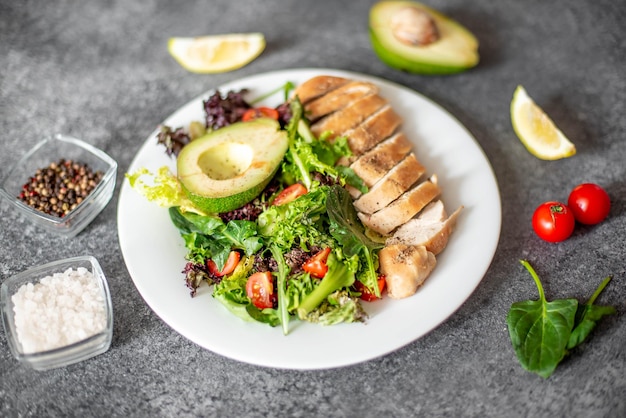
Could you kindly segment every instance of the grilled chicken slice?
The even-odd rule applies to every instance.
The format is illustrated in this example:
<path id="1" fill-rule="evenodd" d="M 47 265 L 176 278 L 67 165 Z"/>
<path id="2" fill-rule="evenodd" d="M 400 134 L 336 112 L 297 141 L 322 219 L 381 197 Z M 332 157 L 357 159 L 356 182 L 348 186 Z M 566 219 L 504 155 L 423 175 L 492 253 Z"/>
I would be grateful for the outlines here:
<path id="1" fill-rule="evenodd" d="M 335 138 L 339 136 L 343 136 L 346 132 L 358 126 L 371 115 L 387 104 L 387 100 L 376 94 L 370 94 L 354 101 L 350 105 L 327 116 L 312 124 L 310 128 L 314 135 L 318 137 L 325 132 L 331 132 L 329 139 Z"/>
<path id="2" fill-rule="evenodd" d="M 462 210 L 463 206 L 459 207 L 453 214 L 448 217 L 442 201 L 438 200 L 428 204 L 416 218 L 410 220 L 396 230 L 391 238 L 387 239 L 386 245 L 394 245 L 399 244 L 425 246 L 427 250 L 437 255 L 446 247 L 450 235 L 454 228 L 458 216 Z"/>
<path id="3" fill-rule="evenodd" d="M 418 161 L 413 153 L 410 154 L 385 174 L 382 179 L 375 184 L 368 192 L 362 195 L 353 202 L 358 211 L 368 214 L 371 214 L 383 208 L 398 198 L 403 193 L 409 189 L 424 173 L 425 169 Z"/>
<path id="4" fill-rule="evenodd" d="M 312 78 L 299 85 L 294 91 L 294 95 L 298 97 L 300 101 L 303 105 L 317 98 L 322 96 L 339 87 L 351 81 L 344 78 L 325 75 L 321 75 Z"/>
<path id="5" fill-rule="evenodd" d="M 390 297 L 396 299 L 405 298 L 414 294 L 430 274 L 436 265 L 436 259 L 434 254 L 430 252 L 423 246 L 419 246 L 400 244 L 387 246 L 380 250 L 379 255 L 379 259 L 380 271 L 385 277 L 387 288 L 387 292 Z"/>
<path id="6" fill-rule="evenodd" d="M 305 115 L 310 122 L 314 122 L 322 117 L 342 109 L 346 107 L 356 100 L 368 95 L 375 94 L 378 92 L 378 88 L 372 83 L 361 81 L 351 81 L 312 101 L 305 106 Z"/>
<path id="7" fill-rule="evenodd" d="M 357 213 L 364 225 L 384 236 L 388 235 L 397 228 L 404 224 L 412 218 L 426 206 L 430 202 L 440 194 L 440 190 L 436 183 L 436 176 L 433 175 L 431 178 L 415 186 L 403 194 L 396 200 L 384 208 L 372 214 Z"/>
<path id="8" fill-rule="evenodd" d="M 366 186 L 370 188 L 376 183 L 411 151 L 412 145 L 403 133 L 399 132 L 386 139 L 378 145 L 360 157 L 350 165 L 355 174 L 361 178 Z M 357 199 L 362 193 L 354 187 L 346 186 L 353 199 Z"/>
<path id="9" fill-rule="evenodd" d="M 348 139 L 348 143 L 354 156 L 360 156 L 393 134 L 403 121 L 392 108 L 389 104 L 371 116 L 362 123 L 351 130 L 343 133 Z"/>

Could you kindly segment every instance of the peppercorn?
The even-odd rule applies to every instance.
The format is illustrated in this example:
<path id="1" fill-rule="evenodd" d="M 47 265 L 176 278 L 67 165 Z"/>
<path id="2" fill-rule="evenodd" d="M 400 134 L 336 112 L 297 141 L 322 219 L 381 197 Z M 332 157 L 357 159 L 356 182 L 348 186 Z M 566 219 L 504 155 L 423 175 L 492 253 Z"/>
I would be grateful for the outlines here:
<path id="1" fill-rule="evenodd" d="M 94 171 L 86 164 L 69 160 L 61 159 L 57 162 L 51 162 L 48 167 L 38 169 L 23 187 L 17 198 L 34 209 L 56 217 L 63 217 L 76 208 L 96 187 L 104 175 L 101 171 Z"/>

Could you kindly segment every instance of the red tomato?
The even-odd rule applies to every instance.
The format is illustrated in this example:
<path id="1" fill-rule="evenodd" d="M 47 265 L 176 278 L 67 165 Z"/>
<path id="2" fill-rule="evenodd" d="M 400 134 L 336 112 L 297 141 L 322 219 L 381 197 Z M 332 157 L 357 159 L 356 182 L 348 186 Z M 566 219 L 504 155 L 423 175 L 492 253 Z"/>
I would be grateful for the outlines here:
<path id="1" fill-rule="evenodd" d="M 215 262 L 210 259 L 206 262 L 208 270 L 215 276 L 220 277 L 230 274 L 234 271 L 240 260 L 240 253 L 237 251 L 231 251 L 222 271 L 219 271 Z"/>
<path id="2" fill-rule="evenodd" d="M 278 121 L 279 115 L 278 110 L 268 107 L 260 107 L 256 108 L 252 108 L 243 113 L 242 120 L 244 122 L 253 120 L 259 118 L 264 117 L 273 119 Z"/>
<path id="3" fill-rule="evenodd" d="M 355 281 L 355 287 L 357 291 L 361 293 L 360 298 L 365 301 L 370 302 L 375 301 L 381 299 L 375 295 L 369 288 L 359 281 Z M 384 275 L 380 275 L 377 280 L 377 283 L 381 296 L 386 284 Z"/>
<path id="4" fill-rule="evenodd" d="M 281 191 L 272 202 L 273 205 L 280 205 L 288 203 L 294 200 L 298 197 L 307 193 L 307 190 L 305 186 L 299 183 L 295 183 Z"/>
<path id="5" fill-rule="evenodd" d="M 532 218 L 533 229 L 541 239 L 550 242 L 560 242 L 570 237 L 574 229 L 575 223 L 575 219 L 573 214 L 565 204 L 552 201 L 541 204 L 535 211 Z"/>
<path id="6" fill-rule="evenodd" d="M 328 271 L 327 260 L 331 250 L 330 246 L 317 253 L 302 265 L 303 270 L 307 272 L 312 276 L 318 278 L 323 278 Z"/>
<path id="7" fill-rule="evenodd" d="M 571 192 L 568 199 L 568 206 L 573 213 L 576 220 L 582 224 L 593 225 L 601 222 L 608 216 L 611 204 L 608 194 L 603 188 L 595 184 L 589 183 L 577 185 Z"/>
<path id="8" fill-rule="evenodd" d="M 271 308 L 273 307 L 272 295 L 273 293 L 273 281 L 271 272 L 258 272 L 251 275 L 248 279 L 246 285 L 246 293 L 256 307 L 260 309 Z"/>

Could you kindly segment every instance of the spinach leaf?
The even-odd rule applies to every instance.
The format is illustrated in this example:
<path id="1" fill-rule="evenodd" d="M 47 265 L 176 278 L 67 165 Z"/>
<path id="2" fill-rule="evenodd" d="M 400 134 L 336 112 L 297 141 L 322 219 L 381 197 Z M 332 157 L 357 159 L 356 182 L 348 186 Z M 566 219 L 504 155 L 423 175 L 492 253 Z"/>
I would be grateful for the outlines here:
<path id="1" fill-rule="evenodd" d="M 377 276 L 375 262 L 375 251 L 383 246 L 383 244 L 372 241 L 366 234 L 363 226 L 358 219 L 351 196 L 342 186 L 334 185 L 327 190 L 326 209 L 331 222 L 330 229 L 330 233 L 342 247 L 344 253 L 348 258 L 357 255 L 364 257 L 366 264 L 366 274 L 362 276 L 363 280 L 363 284 L 372 290 L 376 296 L 380 296 L 380 291 L 377 285 Z"/>
<path id="2" fill-rule="evenodd" d="M 258 236 L 256 223 L 244 220 L 232 220 L 225 224 L 219 217 L 201 215 L 191 212 L 182 212 L 179 207 L 170 207 L 169 212 L 172 221 L 185 241 L 189 259 L 199 263 L 204 263 L 207 258 L 211 258 L 221 271 L 232 249 L 241 249 L 248 257 L 259 251 L 263 245 L 262 237 Z"/>
<path id="3" fill-rule="evenodd" d="M 539 292 L 540 299 L 513 303 L 506 319 L 512 344 L 519 361 L 524 369 L 537 374 L 545 378 L 549 377 L 566 354 L 566 349 L 573 326 L 578 305 L 578 301 L 574 299 L 563 299 L 550 302 L 546 300 L 542 285 L 536 273 L 527 261 L 523 260 L 521 262 L 533 277 Z"/>
<path id="4" fill-rule="evenodd" d="M 535 271 L 526 260 L 519 260 L 533 277 L 539 291 L 540 299 L 513 303 L 507 317 L 507 324 L 511 341 L 516 354 L 521 364 L 526 370 L 536 373 L 545 378 L 549 377 L 563 358 L 567 355 L 569 350 L 577 346 L 585 340 L 598 322 L 602 317 L 615 313 L 615 309 L 610 306 L 597 306 L 592 304 L 610 281 L 612 277 L 606 277 L 586 304 L 580 305 L 576 299 L 563 299 L 547 302 L 541 283 Z"/>
<path id="5" fill-rule="evenodd" d="M 576 315 L 574 328 L 571 334 L 567 347 L 567 349 L 572 349 L 582 343 L 588 336 L 595 327 L 597 323 L 602 317 L 616 313 L 614 306 L 601 306 L 593 305 L 596 299 L 610 281 L 611 277 L 609 276 L 603 280 L 587 303 L 579 306 Z"/>

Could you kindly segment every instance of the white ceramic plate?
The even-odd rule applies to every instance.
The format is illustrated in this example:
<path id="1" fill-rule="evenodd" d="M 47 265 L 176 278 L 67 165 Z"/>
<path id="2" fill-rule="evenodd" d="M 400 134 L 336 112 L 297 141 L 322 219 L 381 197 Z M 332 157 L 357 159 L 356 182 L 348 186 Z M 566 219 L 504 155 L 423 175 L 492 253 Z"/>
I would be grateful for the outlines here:
<path id="1" fill-rule="evenodd" d="M 501 209 L 498 187 L 490 165 L 476 141 L 457 120 L 436 104 L 412 90 L 379 78 L 336 70 L 316 69 L 296 69 L 261 74 L 232 82 L 218 88 L 222 93 L 243 88 L 250 88 L 250 98 L 259 97 L 289 81 L 300 83 L 315 75 L 326 74 L 371 81 L 379 86 L 381 95 L 389 100 L 394 108 L 404 119 L 403 130 L 414 144 L 417 157 L 431 174 L 436 172 L 443 193 L 442 198 L 450 212 L 460 206 L 465 206 L 446 250 L 438 256 L 438 264 L 424 285 L 411 297 L 400 300 L 385 299 L 376 303 L 363 303 L 370 317 L 367 323 L 342 324 L 328 327 L 294 321 L 290 322 L 290 334 L 284 337 L 281 327 L 272 328 L 264 324 L 245 322 L 232 315 L 217 301 L 211 297 L 211 288 L 202 286 L 192 299 L 184 282 L 185 248 L 178 232 L 170 222 L 167 210 L 150 203 L 133 191 L 126 180 L 121 188 L 118 210 L 118 224 L 121 249 L 129 272 L 139 292 L 154 312 L 173 329 L 200 346 L 226 357 L 261 366 L 290 369 L 319 369 L 346 366 L 382 356 L 418 339 L 439 325 L 458 309 L 478 285 L 490 264 L 498 243 L 501 224 Z M 156 143 L 156 130 L 147 139 L 129 168 L 129 173 L 143 166 L 153 171 L 165 164 L 175 169 L 175 161 L 166 156 L 164 148 Z M 187 125 L 191 120 L 203 120 L 202 100 L 213 92 L 208 92 L 182 107 L 163 123 L 174 128 Z M 265 103 L 276 106 L 282 97 L 278 94 Z"/>

